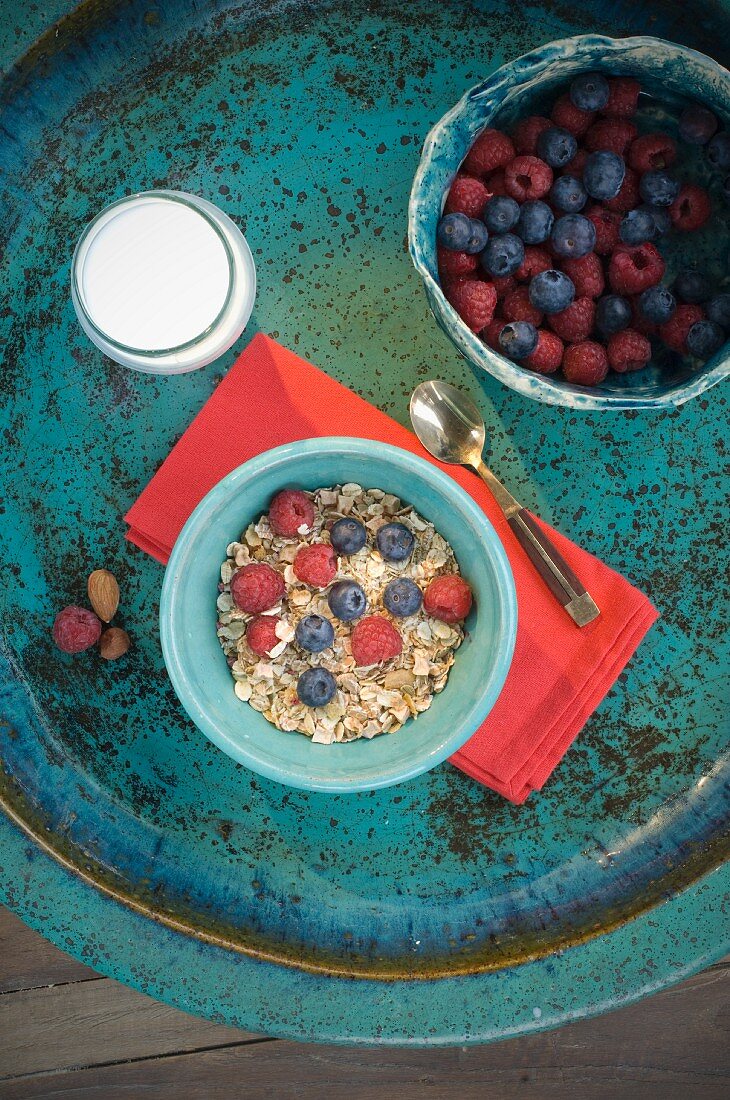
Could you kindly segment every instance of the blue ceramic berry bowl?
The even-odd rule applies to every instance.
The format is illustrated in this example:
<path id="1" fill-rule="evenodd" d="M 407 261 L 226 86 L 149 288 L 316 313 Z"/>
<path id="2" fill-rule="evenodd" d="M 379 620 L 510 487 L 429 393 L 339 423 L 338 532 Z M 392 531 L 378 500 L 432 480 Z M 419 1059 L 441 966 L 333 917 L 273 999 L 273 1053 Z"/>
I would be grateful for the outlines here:
<path id="1" fill-rule="evenodd" d="M 561 377 L 540 376 L 493 351 L 463 323 L 442 292 L 437 271 L 436 229 L 451 182 L 476 136 L 488 125 L 509 130 L 521 116 L 549 113 L 552 104 L 574 76 L 587 70 L 636 77 L 643 89 L 636 121 L 641 131 L 663 130 L 676 137 L 678 112 L 690 101 L 699 101 L 716 113 L 725 129 L 730 129 L 730 74 L 715 61 L 686 47 L 651 37 L 613 39 L 592 34 L 551 42 L 505 65 L 471 90 L 437 123 L 426 138 L 412 189 L 409 207 L 409 246 L 413 261 L 423 280 L 430 306 L 439 325 L 478 374 L 484 371 L 526 396 L 549 404 L 588 409 L 620 409 L 679 405 L 708 389 L 730 373 L 730 342 L 704 364 L 678 356 L 657 346 L 651 363 L 643 370 L 622 375 L 611 372 L 603 383 L 593 388 L 574 385 Z M 713 216 L 703 229 L 693 233 L 671 233 L 659 243 L 667 264 L 667 282 L 683 267 L 692 266 L 708 274 L 718 292 L 728 290 L 728 241 L 730 237 L 730 208 L 723 198 L 723 173 L 711 169 L 700 149 L 679 142 L 678 175 L 707 187 L 713 201 Z"/>
<path id="2" fill-rule="evenodd" d="M 481 724 L 498 698 L 510 665 L 516 635 L 517 611 L 514 584 L 507 557 L 492 525 L 471 498 L 451 478 L 430 463 L 396 447 L 361 439 L 332 437 L 297 442 L 266 452 L 236 469 L 211 490 L 194 511 L 177 540 L 165 574 L 160 607 L 161 642 L 167 670 L 180 701 L 199 729 L 231 758 L 272 779 L 303 789 L 352 792 L 383 787 L 407 780 L 439 764 L 459 748 Z M 311 489 L 348 482 L 386 489 L 414 506 L 449 542 L 474 593 L 475 605 L 466 622 L 467 635 L 458 651 L 447 684 L 428 710 L 391 735 L 333 745 L 312 744 L 303 734 L 281 732 L 234 694 L 234 683 L 216 635 L 217 587 L 227 545 L 267 508 L 272 497 L 283 488 Z"/>

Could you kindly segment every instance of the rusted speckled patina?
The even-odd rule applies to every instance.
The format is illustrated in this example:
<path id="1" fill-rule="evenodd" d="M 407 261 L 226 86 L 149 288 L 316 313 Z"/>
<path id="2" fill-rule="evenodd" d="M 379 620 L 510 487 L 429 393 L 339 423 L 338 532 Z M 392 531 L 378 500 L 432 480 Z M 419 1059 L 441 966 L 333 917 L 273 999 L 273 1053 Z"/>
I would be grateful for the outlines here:
<path id="1" fill-rule="evenodd" d="M 0 216 L 6 274 L 0 315 L 4 448 L 0 590 L 5 647 L 1 678 L 0 893 L 24 918 L 91 965 L 188 1009 L 265 1032 L 315 1039 L 412 1043 L 486 1041 L 604 1009 L 681 978 L 726 950 L 727 757 L 726 502 L 727 395 L 722 387 L 672 413 L 581 414 L 528 401 L 487 379 L 480 387 L 433 322 L 405 247 L 407 196 L 424 134 L 462 92 L 506 59 L 545 41 L 588 30 L 666 36 L 713 54 L 729 39 L 730 5 L 629 2 L 533 7 L 528 20 L 520 3 L 322 3 L 131 3 L 88 3 L 41 39 L 39 13 L 0 2 L 0 60 L 24 59 L 4 80 L 0 148 Z M 248 332 L 267 331 L 405 422 L 408 393 L 419 379 L 437 375 L 469 389 L 486 416 L 494 466 L 524 501 L 647 590 L 664 615 L 542 794 L 517 809 L 446 765 L 401 787 L 354 797 L 306 794 L 254 776 L 214 749 L 186 719 L 165 676 L 155 627 L 162 568 L 124 542 L 120 518 L 248 337 L 212 368 L 164 381 L 116 368 L 85 340 L 75 321 L 68 288 L 72 247 L 85 223 L 104 203 L 148 187 L 174 187 L 210 197 L 241 224 L 255 253 L 260 296 Z M 58 606 L 84 599 L 86 574 L 104 564 L 122 585 L 121 619 L 135 645 L 117 664 L 59 655 L 48 629 Z M 72 5 L 56 0 L 43 10 L 59 17 Z"/>

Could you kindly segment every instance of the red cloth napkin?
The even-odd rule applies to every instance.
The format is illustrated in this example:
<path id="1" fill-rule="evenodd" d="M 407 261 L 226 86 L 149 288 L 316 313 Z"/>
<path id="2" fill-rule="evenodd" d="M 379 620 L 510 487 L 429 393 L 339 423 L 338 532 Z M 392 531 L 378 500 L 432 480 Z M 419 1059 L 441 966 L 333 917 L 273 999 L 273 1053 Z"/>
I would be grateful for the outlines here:
<path id="1" fill-rule="evenodd" d="M 454 765 L 515 803 L 522 802 L 545 782 L 587 720 L 608 691 L 658 614 L 646 597 L 613 570 L 544 524 L 557 546 L 603 611 L 588 627 L 578 629 L 545 586 L 514 537 L 492 496 L 476 476 L 456 466 L 443 467 L 480 505 L 493 523 L 510 559 L 517 591 L 519 618 L 515 655 L 503 691 L 485 723 L 450 760 Z M 224 476 L 245 461 L 267 449 L 299 439 L 343 434 L 380 440 L 428 457 L 410 431 L 270 338 L 256 335 L 220 384 L 125 517 L 129 527 L 127 538 L 165 564 L 178 534 L 197 503 Z"/>

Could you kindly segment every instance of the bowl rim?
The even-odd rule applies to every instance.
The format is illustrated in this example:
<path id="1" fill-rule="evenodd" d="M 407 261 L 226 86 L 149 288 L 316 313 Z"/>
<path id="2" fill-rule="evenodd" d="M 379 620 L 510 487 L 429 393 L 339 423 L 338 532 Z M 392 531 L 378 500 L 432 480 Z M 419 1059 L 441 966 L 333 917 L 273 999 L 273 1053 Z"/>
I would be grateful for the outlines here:
<path id="1" fill-rule="evenodd" d="M 165 665 L 176 695 L 191 719 L 206 737 L 233 759 L 267 778 L 301 789 L 344 793 L 373 790 L 409 780 L 443 762 L 469 739 L 489 714 L 501 692 L 510 667 L 516 640 L 518 612 L 514 580 L 507 554 L 490 520 L 469 494 L 449 476 L 425 458 L 389 444 L 355 437 L 333 436 L 296 441 L 268 450 L 237 467 L 210 489 L 191 514 L 177 538 L 165 571 L 160 600 L 160 638 Z M 208 525 L 211 514 L 226 503 L 231 495 L 259 473 L 280 466 L 288 472 L 301 455 L 321 452 L 356 455 L 366 460 L 374 454 L 433 484 L 457 505 L 475 530 L 479 531 L 495 575 L 503 639 L 489 676 L 461 724 L 460 730 L 444 736 L 429 752 L 415 755 L 409 767 L 386 765 L 378 778 L 313 777 L 299 766 L 279 767 L 248 742 L 242 743 L 205 712 L 185 672 L 185 663 L 178 642 L 179 587 L 175 578 L 188 566 L 199 532 Z"/>
<path id="2" fill-rule="evenodd" d="M 729 78 L 728 70 L 708 55 L 669 40 L 644 35 L 618 39 L 598 34 L 584 34 L 550 41 L 504 63 L 483 81 L 469 88 L 453 106 L 432 127 L 424 140 L 408 203 L 408 245 L 412 262 L 423 280 L 429 301 L 432 295 L 456 332 L 446 334 L 475 371 L 489 373 L 509 388 L 535 400 L 551 405 L 587 410 L 618 410 L 649 408 L 674 408 L 699 395 L 730 375 L 730 363 L 722 362 L 690 379 L 675 389 L 655 396 L 625 394 L 596 394 L 588 388 L 577 387 L 567 393 L 548 376 L 526 371 L 489 348 L 467 327 L 446 298 L 439 283 L 429 272 L 420 238 L 419 213 L 425 206 L 422 190 L 424 178 L 431 165 L 441 134 L 458 119 L 466 115 L 474 99 L 487 99 L 503 88 L 512 86 L 515 66 L 525 84 L 532 69 L 537 76 L 550 62 L 562 56 L 574 55 L 590 45 L 609 55 L 659 47 L 702 64 L 724 80 Z"/>

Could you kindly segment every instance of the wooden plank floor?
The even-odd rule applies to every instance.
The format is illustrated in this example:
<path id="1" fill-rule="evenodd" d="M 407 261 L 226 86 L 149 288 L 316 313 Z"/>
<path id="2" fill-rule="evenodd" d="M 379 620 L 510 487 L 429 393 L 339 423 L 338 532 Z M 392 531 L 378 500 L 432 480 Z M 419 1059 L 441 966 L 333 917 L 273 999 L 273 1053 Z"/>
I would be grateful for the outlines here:
<path id="1" fill-rule="evenodd" d="M 203 1021 L 163 1005 L 99 975 L 61 953 L 0 906 L 0 1099 L 5 1100 L 133 1100 L 223 1100 L 227 1098 L 298 1100 L 346 1097 L 350 1100 L 450 1098 L 461 1100 L 620 1100 L 726 1100 L 730 1094 L 730 958 L 680 985 L 625 1009 L 550 1032 L 485 1047 L 427 1051 L 325 1047 L 271 1039 Z"/>

